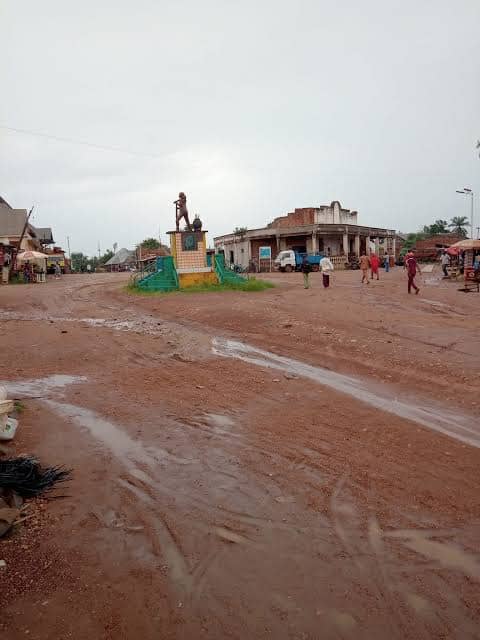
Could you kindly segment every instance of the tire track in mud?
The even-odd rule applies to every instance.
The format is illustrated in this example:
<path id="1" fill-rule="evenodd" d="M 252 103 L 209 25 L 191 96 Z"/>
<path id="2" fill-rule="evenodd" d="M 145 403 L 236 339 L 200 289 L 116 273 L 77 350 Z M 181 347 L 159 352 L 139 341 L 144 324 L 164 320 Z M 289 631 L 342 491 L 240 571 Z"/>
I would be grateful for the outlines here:
<path id="1" fill-rule="evenodd" d="M 183 604 L 193 606 L 200 596 L 202 582 L 210 572 L 222 547 L 218 548 L 218 541 L 249 546 L 249 540 L 266 553 L 267 547 L 261 541 L 261 531 L 265 532 L 265 521 L 250 518 L 241 512 L 235 515 L 235 521 L 253 527 L 250 534 L 240 534 L 228 528 L 205 523 L 213 515 L 221 513 L 223 509 L 192 493 L 188 485 L 180 487 L 177 475 L 173 488 L 165 479 L 170 475 L 169 468 L 164 468 L 160 480 L 154 472 L 157 467 L 146 459 L 144 450 L 132 447 L 128 459 L 129 473 L 117 483 L 133 495 L 149 510 L 142 513 L 142 520 L 146 522 L 159 543 L 154 549 L 155 554 L 165 558 L 169 568 L 171 580 Z M 337 482 L 331 496 L 331 519 L 324 519 L 321 526 L 301 528 L 289 525 L 280 528 L 272 523 L 278 535 L 283 531 L 287 537 L 277 541 L 281 547 L 286 544 L 285 551 L 297 547 L 297 537 L 309 536 L 309 545 L 320 544 L 325 555 L 333 554 L 340 543 L 349 559 L 349 580 L 367 589 L 389 614 L 388 619 L 402 621 L 401 628 L 408 627 L 408 613 L 399 606 L 398 594 L 405 592 L 407 600 L 416 597 L 405 582 L 402 568 L 390 551 L 386 558 L 382 556 L 384 540 L 399 541 L 404 548 L 427 557 L 434 562 L 434 566 L 465 572 L 471 559 L 460 549 L 453 550 L 448 543 L 429 540 L 432 535 L 438 537 L 440 532 L 419 532 L 415 530 L 403 530 L 383 533 L 374 520 L 370 519 L 368 527 L 364 527 L 354 505 L 343 493 L 352 486 L 345 478 Z M 197 539 L 203 535 L 203 547 L 207 547 L 205 559 L 192 567 L 188 559 L 188 555 L 167 520 L 175 520 L 179 528 L 186 526 Z M 463 608 L 461 602 L 450 595 L 449 606 L 458 611 Z M 182 457 L 165 459 L 169 465 L 178 465 Z M 210 601 L 209 608 L 219 613 L 220 604 Z M 402 637 L 395 625 L 390 629 L 393 637 Z M 163 494 L 166 503 L 160 506 L 157 498 Z M 477 579 L 477 573 L 470 570 L 466 574 Z M 209 518 L 202 518 L 202 511 L 211 514 Z M 329 532 L 332 527 L 336 535 L 332 538 Z M 216 580 L 224 575 L 215 571 Z M 134 461 L 138 463 L 136 468 L 129 469 Z M 174 506 L 167 505 L 174 497 Z M 445 556 L 447 565 L 441 564 Z"/>
<path id="2" fill-rule="evenodd" d="M 462 549 L 458 543 L 458 531 L 453 529 L 448 530 L 421 528 L 411 515 L 413 528 L 401 529 L 382 529 L 375 515 L 362 517 L 350 492 L 351 487 L 346 473 L 335 482 L 330 499 L 331 521 L 338 539 L 355 567 L 357 581 L 373 591 L 376 600 L 382 602 L 387 613 L 386 626 L 389 636 L 401 639 L 405 638 L 405 630 L 411 628 L 412 637 L 429 639 L 443 634 L 446 627 L 446 620 L 456 620 L 463 638 L 476 639 L 476 624 L 462 594 L 452 589 L 446 576 L 452 572 L 480 582 L 480 558 Z M 429 584 L 429 599 L 417 592 L 423 581 Z M 470 539 L 475 541 L 475 524 L 470 532 Z M 418 615 L 418 619 L 412 619 L 412 609 Z"/>
<path id="3" fill-rule="evenodd" d="M 198 591 L 198 580 L 207 574 L 210 566 L 221 550 L 225 541 L 235 544 L 248 544 L 249 537 L 228 528 L 206 524 L 212 516 L 223 522 L 221 507 L 212 505 L 208 498 L 202 498 L 192 492 L 188 484 L 182 486 L 171 467 L 190 465 L 200 466 L 196 473 L 207 473 L 208 484 L 217 482 L 223 471 L 217 471 L 218 465 L 199 464 L 199 458 L 185 458 L 158 447 L 148 446 L 130 438 L 122 429 L 92 411 L 48 398 L 44 403 L 57 414 L 82 428 L 87 429 L 93 437 L 109 449 L 117 459 L 124 463 L 126 471 L 117 482 L 125 490 L 133 494 L 148 510 L 142 512 L 141 519 L 155 534 L 152 539 L 154 554 L 166 558 L 172 581 L 180 597 L 189 602 Z M 196 567 L 190 568 L 186 554 L 167 522 L 168 517 L 181 522 L 186 517 L 182 514 L 189 514 L 189 529 L 197 530 L 197 535 L 217 542 L 208 555 L 209 560 L 200 562 Z M 251 527 L 253 523 L 250 519 L 243 519 L 243 524 Z M 202 508 L 209 517 L 202 519 Z M 194 512 L 198 513 L 199 518 L 191 518 Z M 173 498 L 175 507 L 169 506 Z M 163 495 L 163 503 L 157 500 Z M 249 501 L 251 496 L 246 493 L 246 497 Z M 254 528 L 258 531 L 259 521 Z M 208 477 L 213 470 L 212 479 Z"/>
<path id="4" fill-rule="evenodd" d="M 463 637 L 469 638 L 469 616 L 458 594 L 449 588 L 442 571 L 464 573 L 473 559 L 460 548 L 440 539 L 446 532 L 409 529 L 383 531 L 373 517 L 366 521 L 357 510 L 358 493 L 366 491 L 346 477 L 338 483 L 332 471 L 321 477 L 313 470 L 315 450 L 287 443 L 292 459 L 272 450 L 267 443 L 255 447 L 236 416 L 200 415 L 188 426 L 173 422 L 165 427 L 178 435 L 174 450 L 134 440 L 123 427 L 109 422 L 95 412 L 48 397 L 47 405 L 59 415 L 88 432 L 122 463 L 125 470 L 117 480 L 118 486 L 138 504 L 135 508 L 149 535 L 138 532 L 130 534 L 153 550 L 153 555 L 165 559 L 174 591 L 189 617 L 198 611 L 223 620 L 227 609 L 221 594 L 232 587 L 231 566 L 237 566 L 235 581 L 237 592 L 248 599 L 248 583 L 235 556 L 247 563 L 257 562 L 260 568 L 275 560 L 293 558 L 299 565 L 319 569 L 319 562 L 336 568 L 336 583 L 350 586 L 354 593 L 366 593 L 379 605 L 393 637 L 404 637 L 394 628 L 409 629 L 411 608 L 424 608 L 425 622 L 416 622 L 415 636 L 428 638 L 429 616 L 438 618 L 440 629 L 445 606 L 466 632 Z M 301 502 L 274 502 L 289 484 L 290 469 L 297 488 L 310 480 L 315 481 L 316 490 L 332 491 L 330 514 L 311 513 Z M 344 637 L 359 637 L 353 612 L 365 606 L 365 601 L 357 594 L 343 611 L 333 610 L 325 615 L 333 626 L 351 625 Z M 429 562 L 416 570 L 433 586 L 439 600 L 427 599 L 412 589 L 405 571 L 418 555 Z M 61 379 L 44 384 L 47 395 L 52 395 L 66 383 Z M 235 483 L 226 487 L 224 501 L 219 489 L 224 475 Z M 193 544 L 200 544 L 204 556 L 196 560 Z M 280 470 L 269 475 L 265 459 Z M 194 481 L 198 478 L 207 486 L 207 491 L 200 490 Z M 242 464 L 241 455 L 251 456 L 249 465 Z M 42 389 L 38 382 L 30 391 L 37 393 Z M 471 579 L 478 579 L 476 571 L 467 573 Z M 429 573 L 440 571 L 435 581 Z M 353 490 L 357 495 L 355 500 L 347 494 Z M 185 446 L 190 456 L 181 455 Z M 246 466 L 257 470 L 247 473 Z M 408 560 L 399 561 L 403 553 Z"/>

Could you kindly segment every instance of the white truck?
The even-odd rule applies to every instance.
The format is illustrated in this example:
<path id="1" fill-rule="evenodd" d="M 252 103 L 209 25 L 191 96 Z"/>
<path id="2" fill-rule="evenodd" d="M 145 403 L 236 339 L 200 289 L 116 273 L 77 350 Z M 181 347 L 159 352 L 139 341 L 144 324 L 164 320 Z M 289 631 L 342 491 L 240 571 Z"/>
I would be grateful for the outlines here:
<path id="1" fill-rule="evenodd" d="M 304 256 L 307 256 L 308 261 L 312 267 L 312 271 L 319 271 L 319 265 L 323 255 L 321 254 L 312 254 L 300 253 L 293 250 L 283 250 L 275 257 L 274 264 L 275 268 L 283 272 L 300 271 Z"/>

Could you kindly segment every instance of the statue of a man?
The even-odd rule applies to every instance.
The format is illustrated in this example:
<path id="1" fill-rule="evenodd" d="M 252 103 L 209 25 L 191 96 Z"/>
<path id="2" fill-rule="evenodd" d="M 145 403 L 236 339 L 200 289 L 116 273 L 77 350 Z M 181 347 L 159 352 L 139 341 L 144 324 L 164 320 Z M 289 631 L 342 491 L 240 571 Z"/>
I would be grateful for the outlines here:
<path id="1" fill-rule="evenodd" d="M 180 229 L 179 226 L 182 218 L 185 220 L 187 228 L 190 232 L 192 229 L 189 219 L 188 211 L 186 203 L 186 197 L 185 193 L 181 192 L 179 194 L 179 199 L 174 202 L 176 206 L 176 229 L 177 233 Z"/>

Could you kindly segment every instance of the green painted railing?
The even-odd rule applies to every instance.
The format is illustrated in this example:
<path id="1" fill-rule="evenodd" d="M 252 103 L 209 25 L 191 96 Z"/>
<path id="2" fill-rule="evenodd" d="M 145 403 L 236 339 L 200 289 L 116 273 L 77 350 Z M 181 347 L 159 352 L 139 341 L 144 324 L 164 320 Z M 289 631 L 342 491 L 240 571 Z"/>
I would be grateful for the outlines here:
<path id="1" fill-rule="evenodd" d="M 215 254 L 215 269 L 220 285 L 228 282 L 232 283 L 233 282 L 238 283 L 245 282 L 246 279 L 235 272 L 231 270 L 226 268 L 223 254 Z"/>
<path id="2" fill-rule="evenodd" d="M 153 272 L 149 273 L 144 277 L 137 281 L 137 286 L 141 289 L 155 291 L 168 291 L 177 290 L 179 287 L 178 275 L 174 265 L 173 256 L 165 256 L 163 257 L 158 257 L 154 262 L 155 268 Z"/>

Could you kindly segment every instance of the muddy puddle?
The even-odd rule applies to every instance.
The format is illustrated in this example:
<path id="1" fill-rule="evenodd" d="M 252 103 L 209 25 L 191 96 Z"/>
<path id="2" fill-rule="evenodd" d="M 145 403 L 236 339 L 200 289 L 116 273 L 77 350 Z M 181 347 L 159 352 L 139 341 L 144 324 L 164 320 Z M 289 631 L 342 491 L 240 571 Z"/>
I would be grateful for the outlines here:
<path id="1" fill-rule="evenodd" d="M 464 415 L 425 400 L 416 402 L 399 398 L 394 389 L 387 389 L 383 384 L 381 393 L 370 383 L 362 380 L 285 357 L 239 342 L 222 338 L 214 338 L 212 342 L 213 353 L 218 356 L 238 359 L 259 366 L 277 370 L 312 380 L 320 384 L 350 396 L 373 407 L 412 421 L 476 447 L 480 447 L 480 421 L 473 416 Z"/>
<path id="2" fill-rule="evenodd" d="M 77 376 L 54 374 L 43 378 L 11 381 L 0 381 L 0 385 L 7 389 L 8 396 L 14 399 L 33 398 L 42 398 L 48 396 L 53 392 L 62 390 L 66 387 L 73 384 L 85 382 L 87 378 L 83 376 Z"/>
<path id="3" fill-rule="evenodd" d="M 46 398 L 45 402 L 54 412 L 78 426 L 88 431 L 94 439 L 101 442 L 120 460 L 131 459 L 154 468 L 161 461 L 167 459 L 178 464 L 190 464 L 197 461 L 193 459 L 183 458 L 173 454 L 162 448 L 144 445 L 142 441 L 133 439 L 128 435 L 127 430 L 105 419 L 95 412 L 86 408 L 53 400 Z"/>
<path id="4" fill-rule="evenodd" d="M 53 325 L 65 323 L 75 323 L 93 328 L 104 329 L 118 332 L 149 336 L 162 339 L 168 345 L 167 349 L 172 353 L 165 354 L 185 362 L 190 362 L 198 358 L 209 358 L 211 354 L 210 343 L 210 336 L 202 332 L 180 324 L 168 321 L 162 320 L 155 316 L 137 315 L 130 313 L 128 317 L 101 318 L 89 317 L 55 316 L 50 314 L 39 312 L 28 314 L 5 310 L 0 310 L 0 320 L 24 322 L 43 322 Z"/>
<path id="5" fill-rule="evenodd" d="M 168 324 L 151 317 L 107 318 L 79 318 L 67 316 L 56 316 L 42 313 L 24 314 L 12 311 L 0 311 L 0 318 L 9 321 L 19 321 L 23 322 L 36 321 L 42 321 L 52 323 L 78 322 L 93 327 L 100 327 L 120 331 L 131 332 L 151 335 L 162 334 L 169 329 Z"/>

